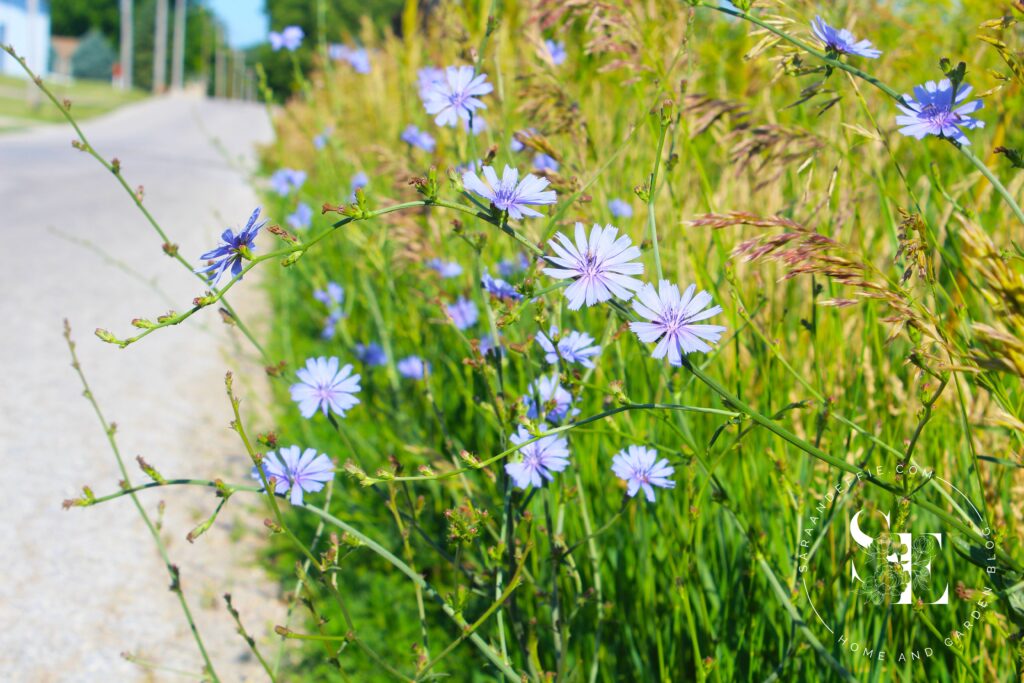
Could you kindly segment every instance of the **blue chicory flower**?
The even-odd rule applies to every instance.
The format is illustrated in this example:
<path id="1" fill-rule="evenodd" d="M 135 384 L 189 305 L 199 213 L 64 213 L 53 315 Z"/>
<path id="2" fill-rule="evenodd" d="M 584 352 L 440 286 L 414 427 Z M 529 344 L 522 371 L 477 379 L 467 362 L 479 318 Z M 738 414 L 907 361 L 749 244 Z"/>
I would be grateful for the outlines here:
<path id="1" fill-rule="evenodd" d="M 354 394 L 360 391 L 360 375 L 352 373 L 353 366 L 349 363 L 339 369 L 339 360 L 335 357 L 308 358 L 305 368 L 301 368 L 295 373 L 300 381 L 290 387 L 291 399 L 298 403 L 300 412 L 304 418 L 311 418 L 319 409 L 326 416 L 329 411 L 343 418 L 346 411 L 360 402 Z"/>
<path id="2" fill-rule="evenodd" d="M 277 171 L 271 176 L 270 181 L 272 187 L 277 194 L 283 197 L 290 195 L 291 193 L 300 189 L 308 176 L 305 171 L 287 168 L 282 168 Z"/>
<path id="3" fill-rule="evenodd" d="M 545 44 L 551 60 L 554 65 L 559 66 L 563 64 L 566 61 L 567 55 L 564 42 L 558 41 L 557 42 L 551 39 L 546 39 Z"/>
<path id="4" fill-rule="evenodd" d="M 643 264 L 634 260 L 640 257 L 640 249 L 633 245 L 627 234 L 617 238 L 618 229 L 610 225 L 603 227 L 594 224 L 588 240 L 583 223 L 576 222 L 575 227 L 575 245 L 560 231 L 550 243 L 556 255 L 550 259 L 558 268 L 545 268 L 543 272 L 557 279 L 571 278 L 576 280 L 564 290 L 569 303 L 569 310 L 578 310 L 585 302 L 588 307 L 608 300 L 615 296 L 627 300 L 642 286 L 641 281 L 633 276 L 643 274 Z"/>
<path id="5" fill-rule="evenodd" d="M 595 368 L 592 358 L 600 354 L 601 348 L 589 334 L 576 331 L 564 332 L 560 338 L 558 327 L 552 326 L 549 332 L 549 336 L 540 331 L 537 336 L 537 342 L 545 352 L 545 359 L 549 364 L 556 365 L 561 361 L 569 363 L 578 363 L 584 367 L 589 368 Z"/>
<path id="6" fill-rule="evenodd" d="M 408 379 L 419 380 L 423 378 L 428 367 L 421 358 L 414 356 L 409 356 L 397 362 L 396 367 L 400 375 Z"/>
<path id="7" fill-rule="evenodd" d="M 476 304 L 471 300 L 461 297 L 455 303 L 446 305 L 445 310 L 458 330 L 465 330 L 477 323 L 479 318 L 479 313 Z"/>
<path id="8" fill-rule="evenodd" d="M 556 193 L 552 190 L 544 190 L 550 184 L 547 179 L 528 174 L 519 182 L 518 177 L 518 170 L 506 165 L 500 182 L 492 166 L 483 166 L 483 174 L 486 181 L 482 180 L 473 172 L 466 172 L 463 176 L 463 183 L 467 189 L 487 199 L 500 211 L 507 211 L 510 217 L 517 220 L 525 216 L 542 216 L 539 212 L 528 207 L 531 205 L 544 205 L 556 203 Z"/>
<path id="9" fill-rule="evenodd" d="M 515 258 L 502 259 L 496 266 L 499 273 L 502 277 L 507 278 L 517 273 L 525 270 L 529 267 L 530 263 L 529 259 L 522 253 L 518 253 Z"/>
<path id="10" fill-rule="evenodd" d="M 569 417 L 579 414 L 579 409 L 572 408 L 573 400 L 572 394 L 560 385 L 557 373 L 552 375 L 539 377 L 531 384 L 528 396 L 524 398 L 527 403 L 527 414 L 529 418 L 534 419 L 542 418 L 557 424 Z"/>
<path id="11" fill-rule="evenodd" d="M 515 445 L 526 444 L 519 449 L 520 459 L 506 464 L 505 469 L 517 488 L 525 489 L 530 486 L 541 487 L 548 481 L 553 481 L 553 474 L 565 470 L 569 464 L 569 452 L 567 439 L 557 435 L 546 436 L 529 443 L 534 437 L 523 426 L 519 426 L 517 432 L 509 436 L 509 440 Z M 541 422 L 538 426 L 541 432 L 549 430 L 549 426 Z"/>
<path id="12" fill-rule="evenodd" d="M 983 105 L 982 100 L 975 100 L 961 105 L 971 91 L 971 86 L 964 84 L 960 85 L 954 99 L 950 79 L 944 79 L 937 83 L 930 81 L 914 88 L 914 97 L 903 95 L 903 103 L 896 106 L 904 113 L 896 118 L 900 133 L 920 140 L 929 134 L 952 140 L 962 145 L 971 145 L 962 129 L 971 130 L 985 126 L 984 122 L 969 115 L 981 109 Z"/>
<path id="13" fill-rule="evenodd" d="M 490 294 L 495 297 L 501 299 L 506 299 L 514 301 L 522 299 L 523 295 L 516 291 L 513 285 L 502 279 L 492 277 L 487 270 L 484 270 L 481 279 L 481 287 Z"/>
<path id="14" fill-rule="evenodd" d="M 313 138 L 313 142 L 315 149 L 320 150 L 326 147 L 333 132 L 333 126 L 326 126 L 322 132 L 318 134 Z"/>
<path id="15" fill-rule="evenodd" d="M 273 486 L 276 494 L 290 493 L 289 500 L 294 505 L 303 504 L 303 493 L 319 492 L 334 476 L 334 465 L 326 454 L 318 454 L 314 448 L 308 448 L 303 452 L 297 445 L 266 453 L 260 465 L 267 480 L 273 479 Z M 261 481 L 260 468 L 253 466 L 252 477 Z"/>
<path id="16" fill-rule="evenodd" d="M 817 39 L 821 42 L 826 49 L 832 52 L 854 55 L 873 59 L 877 58 L 882 54 L 880 50 L 874 48 L 869 40 L 857 40 L 848 29 L 837 29 L 827 24 L 819 15 L 812 23 L 812 31 Z"/>
<path id="17" fill-rule="evenodd" d="M 533 163 L 534 170 L 543 171 L 557 172 L 560 168 L 560 164 L 555 158 L 543 153 L 539 153 L 534 156 Z"/>
<path id="18" fill-rule="evenodd" d="M 287 216 L 286 220 L 289 225 L 296 229 L 305 229 L 310 226 L 313 214 L 310 206 L 304 202 L 300 202 L 297 206 L 295 212 Z"/>
<path id="19" fill-rule="evenodd" d="M 349 197 L 350 202 L 356 202 L 356 191 L 366 187 L 369 183 L 369 179 L 366 173 L 362 171 L 359 171 L 353 175 L 350 181 L 350 189 L 351 193 Z"/>
<path id="20" fill-rule="evenodd" d="M 441 277 L 447 279 L 456 277 L 462 274 L 463 270 L 462 266 L 456 262 L 452 261 L 445 261 L 438 258 L 434 258 L 427 261 L 426 266 L 440 274 Z"/>
<path id="21" fill-rule="evenodd" d="M 657 460 L 657 452 L 653 449 L 634 444 L 614 455 L 612 469 L 615 475 L 627 483 L 627 494 L 631 497 L 635 497 L 639 490 L 643 489 L 646 499 L 650 502 L 655 502 L 655 493 L 653 487 L 668 488 L 675 488 L 675 482 L 668 478 L 674 473 L 674 468 L 670 466 L 667 459 Z"/>
<path id="22" fill-rule="evenodd" d="M 695 295 L 696 285 L 690 285 L 681 297 L 678 286 L 662 279 L 658 290 L 650 283 L 645 284 L 639 291 L 633 305 L 637 313 L 650 322 L 630 322 L 630 328 L 643 343 L 659 342 L 652 353 L 653 359 L 668 357 L 670 364 L 677 366 L 682 364 L 681 355 L 697 351 L 706 352 L 711 350 L 709 343 L 716 343 L 727 329 L 722 326 L 696 323 L 722 312 L 721 306 L 706 307 L 712 302 L 712 296 L 703 290 Z"/>
<path id="23" fill-rule="evenodd" d="M 420 130 L 417 126 L 409 124 L 401 134 L 400 139 L 407 144 L 425 151 L 431 153 L 435 150 L 436 142 L 433 136 L 426 132 Z"/>
<path id="24" fill-rule="evenodd" d="M 300 46 L 305 35 L 301 27 L 292 25 L 286 27 L 280 32 L 271 31 L 268 36 L 271 47 L 274 52 L 283 49 L 290 51 L 295 51 Z"/>
<path id="25" fill-rule="evenodd" d="M 608 206 L 609 211 L 614 218 L 629 218 L 633 216 L 633 210 L 630 204 L 618 198 L 614 198 L 609 201 Z"/>
<path id="26" fill-rule="evenodd" d="M 251 215 L 244 229 L 236 235 L 230 227 L 224 231 L 221 236 L 222 244 L 213 249 L 202 254 L 200 260 L 208 262 L 206 266 L 194 270 L 198 274 L 205 274 L 212 285 L 216 285 L 224 273 L 230 269 L 232 277 L 240 276 L 242 271 L 242 261 L 250 257 L 255 248 L 255 239 L 260 229 L 265 225 L 266 221 L 257 224 L 261 209 L 257 207 Z"/>
<path id="27" fill-rule="evenodd" d="M 386 354 L 381 346 L 373 341 L 367 344 L 356 343 L 354 350 L 356 357 L 361 363 L 367 366 L 381 366 L 387 363 L 387 359 Z"/>
<path id="28" fill-rule="evenodd" d="M 473 66 L 462 66 L 445 68 L 443 78 L 434 78 L 427 83 L 420 79 L 421 94 L 426 112 L 434 117 L 436 125 L 454 127 L 459 120 L 468 121 L 472 113 L 479 109 L 487 108 L 485 104 L 477 98 L 493 92 L 493 86 L 487 82 L 486 74 L 477 74 Z"/>

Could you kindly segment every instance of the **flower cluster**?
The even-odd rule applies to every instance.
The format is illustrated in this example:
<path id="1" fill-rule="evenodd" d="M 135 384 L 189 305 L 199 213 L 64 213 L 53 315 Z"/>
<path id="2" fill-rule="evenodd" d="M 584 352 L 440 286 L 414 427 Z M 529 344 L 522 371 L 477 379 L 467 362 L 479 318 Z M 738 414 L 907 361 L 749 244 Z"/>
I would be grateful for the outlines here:
<path id="1" fill-rule="evenodd" d="M 277 51 L 284 49 L 293 52 L 299 48 L 305 36 L 303 29 L 298 26 L 291 25 L 286 27 L 280 32 L 271 31 L 267 36 L 273 51 Z"/>

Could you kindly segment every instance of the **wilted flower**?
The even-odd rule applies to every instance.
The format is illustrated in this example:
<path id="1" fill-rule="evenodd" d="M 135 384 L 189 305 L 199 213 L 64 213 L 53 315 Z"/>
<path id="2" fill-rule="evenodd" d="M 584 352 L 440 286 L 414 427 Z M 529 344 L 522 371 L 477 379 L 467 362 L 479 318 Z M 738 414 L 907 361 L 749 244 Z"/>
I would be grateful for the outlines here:
<path id="1" fill-rule="evenodd" d="M 538 171 L 545 171 L 556 172 L 560 169 L 560 165 L 558 161 L 549 155 L 543 153 L 539 153 L 534 156 L 533 163 L 534 169 Z"/>
<path id="2" fill-rule="evenodd" d="M 931 81 L 913 88 L 916 99 L 907 94 L 903 95 L 903 103 L 897 103 L 898 108 L 905 114 L 896 118 L 900 133 L 920 140 L 929 134 L 953 140 L 963 145 L 971 145 L 962 129 L 972 129 L 984 127 L 984 122 L 969 116 L 983 107 L 982 100 L 976 100 L 962 105 L 954 109 L 954 106 L 964 101 L 972 89 L 970 85 L 960 85 L 954 100 L 952 90 L 952 85 L 949 79 L 944 79 L 937 83 Z"/>
<path id="3" fill-rule="evenodd" d="M 706 308 L 712 301 L 712 296 L 703 290 L 695 295 L 696 285 L 690 285 L 681 297 L 678 287 L 666 280 L 660 280 L 659 290 L 647 282 L 640 290 L 633 304 L 635 311 L 651 322 L 631 322 L 630 327 L 640 340 L 645 343 L 659 342 L 652 353 L 652 358 L 664 358 L 667 354 L 670 364 L 678 366 L 682 364 L 681 355 L 697 351 L 708 352 L 712 348 L 707 342 L 716 343 L 727 329 L 723 325 L 693 324 L 722 312 L 722 307 L 717 305 Z"/>
<path id="4" fill-rule="evenodd" d="M 653 487 L 668 488 L 675 488 L 675 482 L 668 478 L 674 473 L 674 468 L 670 466 L 666 458 L 656 462 L 657 454 L 655 450 L 641 446 L 631 445 L 614 456 L 612 469 L 616 476 L 628 483 L 627 494 L 633 498 L 642 487 L 648 501 L 655 502 L 655 493 Z"/>
<path id="5" fill-rule="evenodd" d="M 585 302 L 588 307 L 616 296 L 628 300 L 642 284 L 634 275 L 643 274 L 643 265 L 635 260 L 640 257 L 640 248 L 633 246 L 628 234 L 617 238 L 618 229 L 610 225 L 604 227 L 594 224 L 588 240 L 583 223 L 576 222 L 575 227 L 575 245 L 560 231 L 550 243 L 556 255 L 549 260 L 562 268 L 545 267 L 544 272 L 555 279 L 571 278 L 576 280 L 564 290 L 571 310 L 579 310 Z"/>
<path id="6" fill-rule="evenodd" d="M 531 384 L 528 397 L 526 397 L 529 418 L 534 419 L 542 418 L 555 423 L 559 423 L 567 417 L 579 414 L 579 409 L 572 409 L 573 398 L 572 394 L 560 385 L 557 374 L 539 377 Z"/>
<path id="7" fill-rule="evenodd" d="M 340 417 L 344 417 L 346 411 L 360 402 L 354 395 L 360 390 L 360 375 L 352 373 L 352 364 L 347 364 L 339 369 L 339 360 L 335 357 L 308 358 L 305 368 L 301 368 L 296 372 L 299 382 L 290 387 L 291 399 L 298 403 L 300 412 L 304 418 L 311 418 L 319 408 L 326 416 L 329 410 Z"/>
<path id="8" fill-rule="evenodd" d="M 290 491 L 289 501 L 295 506 L 303 503 L 303 493 L 319 492 L 333 477 L 334 466 L 326 454 L 318 454 L 314 448 L 307 448 L 303 453 L 297 445 L 280 449 L 276 453 L 272 451 L 265 454 L 261 463 L 264 474 L 268 480 L 273 479 L 274 493 L 283 494 Z M 257 480 L 261 480 L 260 469 L 254 466 L 252 470 L 252 477 Z"/>
<path id="9" fill-rule="evenodd" d="M 551 39 L 546 39 L 545 44 L 553 64 L 557 66 L 562 64 L 566 61 L 567 55 L 564 42 L 558 41 L 557 42 Z"/>
<path id="10" fill-rule="evenodd" d="M 251 253 L 256 249 L 254 241 L 260 229 L 265 225 L 265 221 L 257 224 L 261 208 L 257 207 L 251 215 L 245 227 L 237 235 L 229 228 L 222 233 L 221 238 L 223 244 L 201 255 L 200 260 L 210 262 L 205 266 L 194 271 L 199 274 L 205 274 L 214 286 L 230 267 L 232 277 L 240 276 L 242 271 L 242 260 L 251 257 Z"/>
<path id="11" fill-rule="evenodd" d="M 451 318 L 457 329 L 461 330 L 465 330 L 476 324 L 479 318 L 479 314 L 476 304 L 471 300 L 461 297 L 456 302 L 445 307 L 447 313 Z"/>
<path id="12" fill-rule="evenodd" d="M 305 181 L 307 176 L 306 172 L 299 170 L 286 168 L 282 168 L 277 171 L 271 176 L 270 181 L 272 187 L 277 194 L 281 196 L 287 196 L 293 192 L 301 188 Z"/>
<path id="13" fill-rule="evenodd" d="M 556 191 L 543 189 L 550 185 L 548 180 L 529 174 L 524 177 L 522 181 L 518 181 L 518 170 L 506 165 L 500 182 L 492 166 L 483 166 L 483 173 L 486 183 L 478 177 L 476 173 L 469 171 L 463 175 L 463 182 L 466 188 L 490 201 L 497 209 L 508 212 L 509 216 L 518 220 L 525 216 L 542 216 L 528 205 L 544 205 L 556 203 Z"/>
<path id="14" fill-rule="evenodd" d="M 453 278 L 462 274 L 463 270 L 462 266 L 456 262 L 452 261 L 447 261 L 437 258 L 433 258 L 428 261 L 426 265 L 440 274 L 441 278 Z"/>
<path id="15" fill-rule="evenodd" d="M 312 209 L 306 203 L 300 202 L 293 213 L 287 216 L 286 220 L 289 225 L 296 229 L 305 229 L 310 226 L 312 218 Z"/>
<path id="16" fill-rule="evenodd" d="M 409 356 L 397 362 L 396 367 L 399 373 L 404 377 L 410 379 L 419 380 L 423 378 L 427 367 L 423 360 L 416 356 Z"/>
<path id="17" fill-rule="evenodd" d="M 578 363 L 584 367 L 589 368 L 595 368 L 592 358 L 600 354 L 601 348 L 589 334 L 576 331 L 568 331 L 558 338 L 559 331 L 556 327 L 552 327 L 549 332 L 550 337 L 542 332 L 538 332 L 537 339 L 538 343 L 546 353 L 545 360 L 550 364 L 557 364 L 560 360 L 570 363 Z M 553 341 L 557 338 L 557 342 Z"/>
<path id="18" fill-rule="evenodd" d="M 608 206 L 609 211 L 614 218 L 629 218 L 633 216 L 633 210 L 630 204 L 618 198 L 614 198 L 609 201 Z"/>
<path id="19" fill-rule="evenodd" d="M 522 294 L 518 293 L 512 285 L 505 280 L 493 278 L 486 269 L 481 276 L 481 284 L 482 288 L 493 296 L 502 299 L 519 300 L 523 298 Z"/>
<path id="20" fill-rule="evenodd" d="M 472 66 L 446 68 L 443 77 L 435 79 L 425 84 L 421 78 L 421 95 L 427 113 L 435 116 L 435 123 L 440 126 L 449 126 L 454 127 L 459 119 L 467 121 L 475 110 L 487 107 L 477 97 L 493 92 L 493 86 L 487 82 L 487 74 L 477 74 Z"/>
<path id="21" fill-rule="evenodd" d="M 428 133 L 424 131 L 420 131 L 416 125 L 408 125 L 399 138 L 404 142 L 413 147 L 419 148 L 428 152 L 433 152 L 436 145 L 435 139 Z"/>
<path id="22" fill-rule="evenodd" d="M 300 46 L 305 35 L 301 27 L 292 25 L 286 27 L 280 32 L 271 31 L 268 36 L 271 47 L 274 52 L 283 49 L 294 51 Z"/>
<path id="23" fill-rule="evenodd" d="M 354 348 L 354 352 L 358 360 L 363 364 L 367 366 L 383 366 L 387 361 L 387 357 L 382 347 L 378 344 L 374 342 L 366 344 L 357 343 Z"/>
<path id="24" fill-rule="evenodd" d="M 848 29 L 836 29 L 826 23 L 819 15 L 812 23 L 812 31 L 816 37 L 829 51 L 854 55 L 874 59 L 879 57 L 882 53 L 873 47 L 871 42 L 864 40 L 858 41 Z"/>
<path id="25" fill-rule="evenodd" d="M 553 480 L 553 473 L 563 471 L 569 464 L 569 454 L 567 438 L 551 435 L 539 439 L 522 447 L 519 451 L 521 459 L 515 462 L 506 463 L 505 470 L 512 479 L 515 486 L 524 490 L 530 486 L 541 487 L 547 481 Z M 509 436 L 509 440 L 517 446 L 535 438 L 523 426 L 519 426 L 517 432 Z M 538 426 L 541 432 L 548 430 L 548 426 L 542 422 Z"/>
<path id="26" fill-rule="evenodd" d="M 503 259 L 497 264 L 497 270 L 502 277 L 507 278 L 528 268 L 530 264 L 529 259 L 524 254 L 520 253 L 513 258 Z"/>

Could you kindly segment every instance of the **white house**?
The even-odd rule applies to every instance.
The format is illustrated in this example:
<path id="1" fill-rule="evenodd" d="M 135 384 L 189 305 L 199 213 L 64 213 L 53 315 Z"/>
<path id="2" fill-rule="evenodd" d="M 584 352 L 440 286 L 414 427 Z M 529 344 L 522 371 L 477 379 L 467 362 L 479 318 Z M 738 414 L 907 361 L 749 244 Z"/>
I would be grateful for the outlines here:
<path id="1" fill-rule="evenodd" d="M 0 44 L 13 46 L 17 53 L 25 58 L 29 67 L 38 74 L 44 75 L 48 73 L 50 50 L 50 0 L 0 0 Z M 0 52 L 0 74 L 26 76 L 20 65 L 4 52 Z"/>

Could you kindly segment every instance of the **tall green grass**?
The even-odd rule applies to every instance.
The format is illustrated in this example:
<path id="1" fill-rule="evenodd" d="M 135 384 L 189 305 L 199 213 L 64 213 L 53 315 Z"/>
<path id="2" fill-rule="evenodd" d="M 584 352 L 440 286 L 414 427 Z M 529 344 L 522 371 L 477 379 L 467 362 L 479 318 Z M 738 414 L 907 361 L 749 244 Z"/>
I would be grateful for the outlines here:
<path id="1" fill-rule="evenodd" d="M 435 206 L 347 224 L 267 282 L 274 314 L 270 355 L 288 365 L 275 390 L 280 441 L 315 447 L 375 479 L 338 478 L 326 507 L 413 567 L 470 624 L 486 616 L 474 631 L 529 680 L 600 681 L 976 681 L 1021 680 L 1022 604 L 1007 560 L 965 559 L 977 543 L 919 506 L 923 500 L 983 529 L 1008 556 L 1020 563 L 1021 507 L 1020 254 L 1021 225 L 983 177 L 947 141 L 905 139 L 894 131 L 895 104 L 867 83 L 821 64 L 741 20 L 678 2 L 482 3 L 443 3 L 427 17 L 410 1 L 402 18 L 403 35 L 358 35 L 373 50 L 370 76 L 325 61 L 276 119 L 277 141 L 263 151 L 265 166 L 306 168 L 311 176 L 298 198 L 313 205 L 345 203 L 357 170 L 372 178 L 365 192 L 371 209 L 417 199 L 411 180 L 437 166 L 444 198 L 460 200 L 444 171 L 486 154 L 526 172 L 534 150 L 510 152 L 513 132 L 536 127 L 532 144 L 557 156 L 559 203 L 548 216 L 515 226 L 537 245 L 574 223 L 613 223 L 644 245 L 645 279 L 655 280 L 654 234 L 666 279 L 712 291 L 729 332 L 713 353 L 690 357 L 714 381 L 801 440 L 896 485 L 896 494 L 844 474 L 744 416 L 640 408 L 571 428 L 572 466 L 544 489 L 526 494 L 510 489 L 501 461 L 449 477 L 444 474 L 504 452 L 521 414 L 514 406 L 536 377 L 550 372 L 533 337 L 551 325 L 590 332 L 604 347 L 595 371 L 561 368 L 584 419 L 622 405 L 661 403 L 742 413 L 687 371 L 655 361 L 608 305 L 570 313 L 559 289 L 511 308 L 483 295 L 478 276 L 523 250 L 491 224 Z M 985 129 L 969 133 L 975 150 L 1018 198 L 1024 181 L 993 149 L 1021 145 L 1021 82 L 983 33 L 1022 47 L 1013 31 L 978 27 L 1000 12 L 987 2 L 850 2 L 757 2 L 756 15 L 807 41 L 815 11 L 882 48 L 882 59 L 853 61 L 900 92 L 941 76 L 940 57 L 968 62 L 970 83 L 985 96 Z M 445 652 L 430 672 L 460 681 L 494 680 L 501 675 L 468 639 L 446 651 L 462 634 L 439 606 L 379 556 L 342 537 L 334 580 L 359 637 L 407 676 Z M 860 508 L 892 513 L 892 531 L 946 533 L 919 598 L 930 603 L 949 584 L 951 605 L 909 606 L 864 600 L 851 579 L 850 517 Z M 354 345 L 372 341 L 388 349 L 388 366 L 363 369 L 362 403 L 334 427 L 320 416 L 303 421 L 287 395 L 292 372 L 310 356 L 333 355 L 354 363 Z M 496 86 L 484 115 L 490 130 L 475 138 L 433 125 L 416 95 L 416 69 L 476 62 Z M 659 491 L 656 504 L 628 499 L 610 469 L 612 455 L 632 443 L 652 445 L 676 467 L 676 489 Z M 287 678 L 387 680 L 392 677 L 359 649 L 330 640 L 308 642 Z M 318 617 L 292 620 L 291 629 L 337 638 L 349 630 L 322 582 L 303 581 Z M 331 280 L 345 287 L 345 315 L 333 339 L 320 338 L 325 311 L 311 296 Z M 746 260 L 732 252 L 741 242 L 797 234 L 778 249 L 791 258 Z M 461 294 L 481 306 L 481 324 L 461 334 L 442 309 Z M 283 541 L 267 557 L 291 591 L 299 558 Z M 397 138 L 410 122 L 436 135 L 437 152 L 411 151 Z M 997 595 L 953 648 L 942 641 L 962 625 L 986 585 Z M 433 368 L 423 383 L 399 378 L 393 362 L 415 353 Z M 956 486 L 981 514 L 943 484 L 894 474 L 908 458 Z M 514 279 L 528 295 L 554 284 L 535 264 Z M 558 68 L 541 57 L 546 35 L 566 41 L 570 59 Z M 313 516 L 291 513 L 298 536 L 329 544 Z M 431 256 L 460 262 L 464 275 L 444 281 L 424 265 Z M 505 343 L 505 357 L 480 356 L 473 341 L 496 330 Z M 281 223 L 297 201 L 267 195 L 268 212 Z M 634 217 L 613 220 L 606 206 L 612 196 L 631 201 Z M 889 653 L 884 663 L 837 641 L 838 635 Z M 815 234 L 832 240 L 798 259 L 793 246 Z M 898 653 L 929 647 L 932 656 L 899 664 Z M 801 574 L 801 539 L 814 540 L 814 556 Z M 339 215 L 326 212 L 307 234 L 326 232 Z M 316 151 L 311 139 L 330 126 L 329 146 Z M 519 583 L 507 599 L 490 609 L 513 578 Z M 633 188 L 652 196 L 651 215 Z M 656 187 L 644 187 L 660 163 Z"/>

